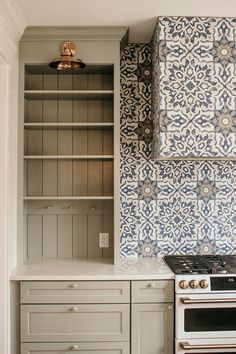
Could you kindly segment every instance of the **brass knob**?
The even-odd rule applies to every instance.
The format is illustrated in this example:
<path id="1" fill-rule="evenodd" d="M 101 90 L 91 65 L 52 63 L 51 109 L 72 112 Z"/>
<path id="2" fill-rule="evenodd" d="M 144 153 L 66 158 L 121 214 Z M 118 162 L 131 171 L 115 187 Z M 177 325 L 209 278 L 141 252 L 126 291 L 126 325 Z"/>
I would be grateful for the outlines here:
<path id="1" fill-rule="evenodd" d="M 173 310 L 173 306 L 172 305 L 168 305 L 167 308 L 169 311 Z"/>
<path id="2" fill-rule="evenodd" d="M 78 306 L 74 306 L 72 309 L 73 312 L 78 312 L 79 311 L 79 307 Z"/>
<path id="3" fill-rule="evenodd" d="M 182 289 L 184 289 L 188 288 L 188 282 L 185 280 L 181 280 L 179 283 L 179 287 Z"/>
<path id="4" fill-rule="evenodd" d="M 74 350 L 79 350 L 79 349 L 78 345 L 73 345 L 71 349 Z"/>
<path id="5" fill-rule="evenodd" d="M 156 289 L 156 282 L 155 284 L 154 282 L 150 284 L 150 287 L 154 289 L 155 287 Z"/>
<path id="6" fill-rule="evenodd" d="M 196 280 L 192 280 L 189 282 L 189 286 L 193 289 L 196 289 L 198 286 L 198 284 Z"/>
<path id="7" fill-rule="evenodd" d="M 199 284 L 202 289 L 206 289 L 209 285 L 206 279 L 202 279 L 199 283 Z"/>
<path id="8" fill-rule="evenodd" d="M 78 284 L 76 283 L 75 282 L 72 286 L 73 289 L 77 289 L 78 288 Z"/>

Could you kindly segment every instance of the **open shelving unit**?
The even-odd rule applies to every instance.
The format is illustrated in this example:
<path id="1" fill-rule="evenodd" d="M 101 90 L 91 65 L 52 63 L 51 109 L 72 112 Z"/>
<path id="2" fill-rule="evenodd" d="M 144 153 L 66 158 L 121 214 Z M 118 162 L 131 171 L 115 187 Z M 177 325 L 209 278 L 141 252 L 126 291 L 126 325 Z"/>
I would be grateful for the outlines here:
<path id="1" fill-rule="evenodd" d="M 25 257 L 30 259 L 45 258 L 98 258 L 105 257 L 112 258 L 114 253 L 114 98 L 113 65 L 90 65 L 83 71 L 73 72 L 58 72 L 45 65 L 25 64 L 24 83 L 24 190 L 23 196 L 24 206 L 24 235 L 26 248 Z M 99 232 L 109 232 L 109 248 L 103 249 L 99 248 Z"/>

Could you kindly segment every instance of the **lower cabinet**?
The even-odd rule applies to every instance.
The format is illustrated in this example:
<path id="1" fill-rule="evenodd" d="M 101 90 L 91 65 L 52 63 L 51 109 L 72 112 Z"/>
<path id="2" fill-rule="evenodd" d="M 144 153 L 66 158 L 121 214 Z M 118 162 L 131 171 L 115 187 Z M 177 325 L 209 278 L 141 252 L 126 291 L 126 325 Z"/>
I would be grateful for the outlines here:
<path id="1" fill-rule="evenodd" d="M 97 342 L 91 343 L 25 343 L 21 345 L 21 354 L 68 354 L 72 352 L 80 354 L 129 354 L 130 352 L 129 348 L 130 346 L 128 342 Z"/>
<path id="2" fill-rule="evenodd" d="M 174 320 L 173 311 L 173 305 L 164 303 L 160 304 L 152 303 L 154 304 L 141 303 L 143 304 L 133 304 L 131 308 L 132 314 L 131 318 L 132 324 L 132 334 L 131 336 L 132 350 L 131 354 L 173 354 L 173 324 Z"/>
<path id="3" fill-rule="evenodd" d="M 21 354 L 68 354 L 74 351 L 83 354 L 173 354 L 174 342 L 173 328 L 174 320 L 174 298 L 174 282 L 169 280 L 131 281 L 118 282 L 114 281 L 72 282 L 21 282 L 21 307 L 20 317 L 21 325 Z"/>

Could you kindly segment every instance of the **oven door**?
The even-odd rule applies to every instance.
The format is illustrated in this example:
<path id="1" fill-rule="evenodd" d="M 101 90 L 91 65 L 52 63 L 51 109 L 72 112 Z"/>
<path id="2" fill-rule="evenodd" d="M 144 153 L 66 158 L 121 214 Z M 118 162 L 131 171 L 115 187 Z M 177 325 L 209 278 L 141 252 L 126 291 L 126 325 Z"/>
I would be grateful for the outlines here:
<path id="1" fill-rule="evenodd" d="M 181 339 L 196 338 L 235 338 L 236 343 L 236 294 L 200 294 L 196 295 L 186 294 L 184 295 L 176 295 L 176 337 Z"/>
<path id="2" fill-rule="evenodd" d="M 176 340 L 176 354 L 204 354 L 213 353 L 222 354 L 231 353 L 236 354 L 236 337 L 233 341 L 233 339 L 200 339 L 180 340 Z"/>

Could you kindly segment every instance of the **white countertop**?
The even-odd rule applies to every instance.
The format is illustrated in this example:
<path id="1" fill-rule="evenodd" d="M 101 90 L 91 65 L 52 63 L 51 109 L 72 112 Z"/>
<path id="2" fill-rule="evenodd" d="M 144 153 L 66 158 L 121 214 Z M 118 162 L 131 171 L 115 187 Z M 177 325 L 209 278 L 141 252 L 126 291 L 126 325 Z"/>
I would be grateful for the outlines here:
<path id="1" fill-rule="evenodd" d="M 9 280 L 19 281 L 22 280 L 36 280 L 34 281 L 46 280 L 125 280 L 174 279 L 174 274 L 160 256 L 156 258 L 130 258 L 121 260 L 119 265 L 114 265 L 110 259 L 97 259 L 83 260 L 75 259 L 39 260 L 29 261 L 25 264 L 17 267 L 12 273 Z"/>

